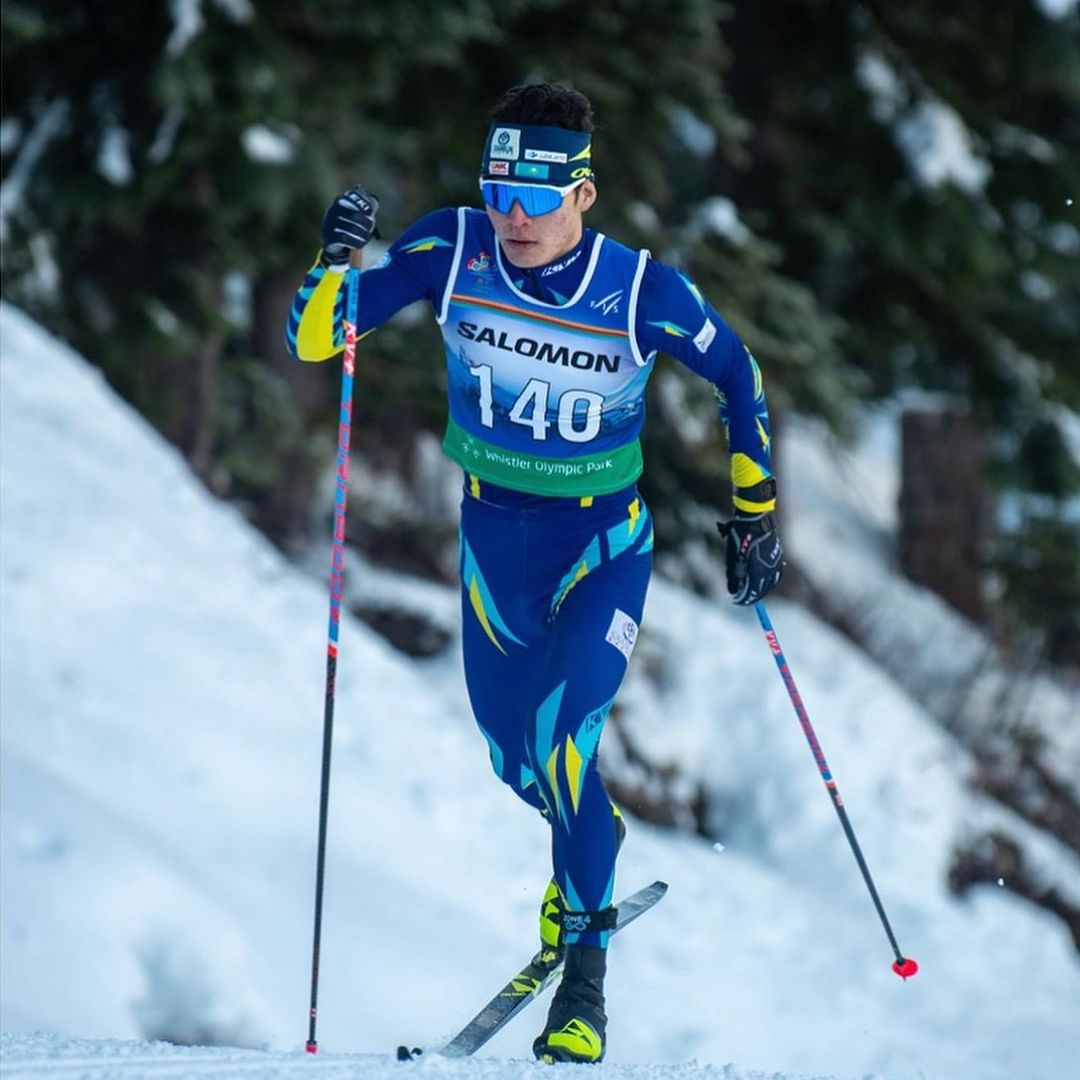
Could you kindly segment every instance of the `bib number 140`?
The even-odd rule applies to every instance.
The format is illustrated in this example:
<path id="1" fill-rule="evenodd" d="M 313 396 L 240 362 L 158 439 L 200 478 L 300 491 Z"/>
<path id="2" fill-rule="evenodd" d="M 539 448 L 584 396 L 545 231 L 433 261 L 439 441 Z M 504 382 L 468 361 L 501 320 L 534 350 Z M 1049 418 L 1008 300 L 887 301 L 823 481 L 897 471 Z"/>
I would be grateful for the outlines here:
<path id="1" fill-rule="evenodd" d="M 559 436 L 568 442 L 585 443 L 595 438 L 600 430 L 604 397 L 597 393 L 583 390 L 569 389 L 558 397 L 556 427 Z M 525 386 L 508 413 L 508 420 L 530 429 L 535 440 L 544 441 L 551 423 L 547 417 L 551 387 L 549 383 L 533 377 Z M 492 366 L 479 365 L 471 368 L 471 374 L 479 380 L 481 423 L 486 427 L 494 427 Z"/>

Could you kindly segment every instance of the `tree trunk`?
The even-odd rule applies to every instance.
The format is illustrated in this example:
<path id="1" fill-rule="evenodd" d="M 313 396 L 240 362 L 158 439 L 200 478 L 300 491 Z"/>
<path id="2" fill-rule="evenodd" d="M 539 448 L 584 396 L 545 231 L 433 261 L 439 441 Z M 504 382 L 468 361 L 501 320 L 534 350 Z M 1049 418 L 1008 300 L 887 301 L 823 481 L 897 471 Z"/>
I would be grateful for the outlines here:
<path id="1" fill-rule="evenodd" d="M 299 413 L 302 431 L 311 432 L 320 413 L 331 414 L 337 380 L 328 378 L 329 370 L 340 374 L 340 360 L 330 361 L 327 365 L 302 363 L 294 359 L 285 348 L 284 332 L 292 298 L 303 274 L 291 272 L 259 279 L 254 283 L 252 297 L 252 339 L 257 355 L 287 386 Z M 299 444 L 282 448 L 277 481 L 260 502 L 255 515 L 256 524 L 276 543 L 286 551 L 299 551 L 306 540 L 319 476 L 319 455 L 314 444 L 303 438 Z M 331 461 L 334 445 L 328 434 L 325 459 Z"/>
<path id="2" fill-rule="evenodd" d="M 253 282 L 252 298 L 253 340 L 256 354 L 289 385 L 298 407 L 309 419 L 320 410 L 332 407 L 333 398 L 323 365 L 304 363 L 296 360 L 288 352 L 285 345 L 285 328 L 293 298 L 303 276 L 303 270 L 280 273 Z M 330 365 L 337 369 L 337 364 L 331 360 Z"/>
<path id="3" fill-rule="evenodd" d="M 211 471 L 220 380 L 220 372 L 224 343 L 221 333 L 208 332 L 202 341 L 194 359 L 194 403 L 189 418 L 188 436 L 184 449 L 191 468 L 204 482 L 208 482 Z"/>
<path id="4" fill-rule="evenodd" d="M 899 555 L 902 570 L 910 579 L 933 590 L 959 612 L 978 622 L 983 617 L 981 586 L 984 528 L 987 504 L 981 472 L 986 452 L 982 432 L 970 417 L 955 409 L 945 408 L 939 411 L 906 411 L 902 418 L 902 441 Z"/>

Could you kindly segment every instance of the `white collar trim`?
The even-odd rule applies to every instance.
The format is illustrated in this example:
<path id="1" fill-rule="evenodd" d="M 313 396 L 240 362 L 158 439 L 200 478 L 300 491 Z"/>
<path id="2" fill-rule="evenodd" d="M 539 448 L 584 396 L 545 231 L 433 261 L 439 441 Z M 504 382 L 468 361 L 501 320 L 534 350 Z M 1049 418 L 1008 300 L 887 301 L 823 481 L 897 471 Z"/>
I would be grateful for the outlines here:
<path id="1" fill-rule="evenodd" d="M 532 305 L 557 310 L 564 310 L 577 304 L 588 289 L 596 268 L 605 237 L 603 233 L 597 233 L 595 239 L 589 261 L 578 288 L 573 296 L 564 304 L 554 304 L 539 300 L 519 290 L 512 281 L 504 263 L 501 243 L 496 235 L 495 245 L 497 265 L 505 283 L 518 298 Z"/>

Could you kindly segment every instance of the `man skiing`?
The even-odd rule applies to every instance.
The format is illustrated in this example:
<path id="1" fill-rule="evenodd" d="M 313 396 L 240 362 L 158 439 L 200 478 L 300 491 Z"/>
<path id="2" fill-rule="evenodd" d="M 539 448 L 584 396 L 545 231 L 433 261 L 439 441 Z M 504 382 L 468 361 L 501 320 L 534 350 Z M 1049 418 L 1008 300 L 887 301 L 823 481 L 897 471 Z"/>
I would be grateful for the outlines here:
<path id="1" fill-rule="evenodd" d="M 470 702 L 497 775 L 551 824 L 553 876 L 541 904 L 539 965 L 566 964 L 534 1053 L 542 1061 L 599 1062 L 607 1046 L 604 988 L 616 855 L 626 828 L 608 797 L 596 766 L 599 739 L 637 638 L 652 562 L 653 526 L 638 491 L 645 387 L 659 351 L 670 354 L 713 384 L 731 452 L 735 518 L 725 526 L 728 585 L 736 604 L 754 604 L 778 583 L 782 570 L 765 398 L 757 362 L 687 276 L 584 227 L 583 216 L 599 195 L 591 163 L 593 116 L 587 97 L 561 85 L 542 83 L 512 88 L 496 106 L 484 146 L 480 186 L 486 209 L 448 208 L 426 215 L 404 232 L 360 279 L 357 334 L 373 330 L 410 302 L 428 299 L 442 331 L 448 369 L 449 414 L 443 450 L 465 470 L 460 535 L 464 665 Z M 297 292 L 287 328 L 288 348 L 302 361 L 324 361 L 344 348 L 342 281 L 352 253 L 374 236 L 378 201 L 358 186 L 335 199 L 323 218 L 321 255 Z"/>

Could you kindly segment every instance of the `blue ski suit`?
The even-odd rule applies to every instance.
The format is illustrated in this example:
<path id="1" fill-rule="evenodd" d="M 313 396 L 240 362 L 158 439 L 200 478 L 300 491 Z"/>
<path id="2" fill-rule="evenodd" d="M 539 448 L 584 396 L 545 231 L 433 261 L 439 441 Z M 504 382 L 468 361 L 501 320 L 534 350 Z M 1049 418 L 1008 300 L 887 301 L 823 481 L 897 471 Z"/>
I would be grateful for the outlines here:
<path id="1" fill-rule="evenodd" d="M 750 512 L 770 511 L 774 504 L 756 502 L 758 485 L 771 476 L 769 424 L 760 371 L 752 356 L 687 276 L 587 228 L 578 246 L 549 266 L 523 270 L 506 262 L 485 212 L 462 208 L 436 211 L 417 221 L 360 278 L 358 332 L 366 335 L 411 301 L 428 300 L 442 329 L 448 373 L 448 420 L 443 450 L 464 469 L 459 552 L 463 622 L 463 658 L 470 702 L 497 775 L 551 823 L 554 875 L 571 911 L 599 911 L 612 903 L 617 835 L 611 805 L 597 768 L 598 743 L 637 638 L 650 574 L 654 537 L 651 517 L 635 486 L 643 466 L 639 443 L 646 384 L 661 350 L 712 382 L 730 446 L 735 506 Z M 344 348 L 342 275 L 314 266 L 295 297 L 286 332 L 289 350 L 302 361 L 326 360 Z M 566 941 L 606 946 L 607 932 L 568 933 Z"/>

